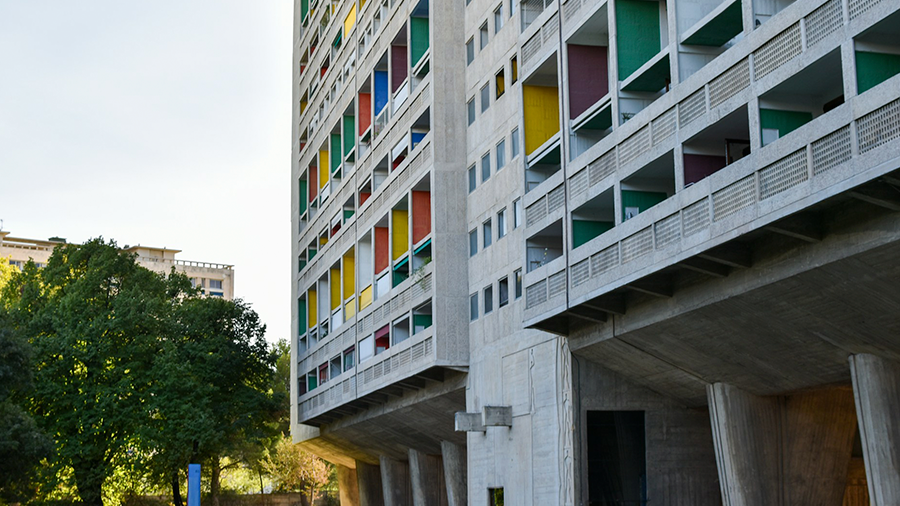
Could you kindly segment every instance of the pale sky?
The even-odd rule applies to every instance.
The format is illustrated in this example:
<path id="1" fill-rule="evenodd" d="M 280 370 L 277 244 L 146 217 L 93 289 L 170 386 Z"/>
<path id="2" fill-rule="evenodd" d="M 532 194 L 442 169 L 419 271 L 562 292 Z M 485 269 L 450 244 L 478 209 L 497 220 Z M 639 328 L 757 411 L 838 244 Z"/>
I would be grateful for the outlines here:
<path id="1" fill-rule="evenodd" d="M 235 295 L 251 303 L 268 327 L 267 338 L 271 342 L 290 337 L 290 165 L 292 0 L 0 0 L 0 220 L 13 236 L 42 239 L 57 235 L 77 243 L 96 236 L 115 239 L 121 246 L 139 244 L 180 249 L 179 259 L 235 264 Z"/>

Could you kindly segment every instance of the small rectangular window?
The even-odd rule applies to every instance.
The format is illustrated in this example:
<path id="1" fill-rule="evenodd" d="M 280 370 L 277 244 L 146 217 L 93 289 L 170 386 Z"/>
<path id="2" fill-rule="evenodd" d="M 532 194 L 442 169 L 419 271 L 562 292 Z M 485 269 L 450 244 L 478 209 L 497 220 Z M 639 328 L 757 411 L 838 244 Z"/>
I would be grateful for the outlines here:
<path id="1" fill-rule="evenodd" d="M 513 56 L 510 61 L 511 77 L 511 83 L 514 84 L 518 81 L 518 71 L 517 56 Z"/>
<path id="2" fill-rule="evenodd" d="M 474 60 L 475 51 L 474 46 L 474 38 L 470 38 L 466 43 L 466 59 L 467 65 L 471 64 Z"/>
<path id="3" fill-rule="evenodd" d="M 351 369 L 355 366 L 355 346 L 347 349 L 343 352 L 343 369 L 345 372 Z"/>
<path id="4" fill-rule="evenodd" d="M 491 220 L 489 219 L 483 223 L 482 230 L 483 228 L 483 249 L 488 248 L 492 243 L 492 229 Z"/>
<path id="5" fill-rule="evenodd" d="M 470 257 L 477 254 L 478 243 L 477 238 L 477 229 L 472 229 L 469 234 L 469 241 Z"/>
<path id="6" fill-rule="evenodd" d="M 478 295 L 479 294 L 475 293 L 470 295 L 470 321 L 475 321 L 478 317 L 478 309 L 479 311 L 478 302 Z"/>
<path id="7" fill-rule="evenodd" d="M 516 5 L 516 3 L 521 0 L 509 0 L 509 14 L 511 18 L 515 13 Z"/>
<path id="8" fill-rule="evenodd" d="M 522 296 L 522 288 L 523 282 L 522 275 L 522 271 L 523 270 L 519 269 L 514 272 L 515 288 L 515 298 L 517 299 Z"/>
<path id="9" fill-rule="evenodd" d="M 509 288 L 508 286 L 509 282 L 507 277 L 501 278 L 498 283 L 498 297 L 499 295 L 498 307 L 501 308 L 507 305 L 509 301 Z"/>
<path id="10" fill-rule="evenodd" d="M 503 25 L 504 20 L 503 15 L 502 3 L 494 12 L 494 27 L 495 25 L 494 32 L 495 34 L 499 32 Z"/>
<path id="11" fill-rule="evenodd" d="M 209 288 L 212 289 L 219 289 L 221 290 L 223 285 L 223 281 L 221 280 L 210 279 L 209 282 Z"/>
<path id="12" fill-rule="evenodd" d="M 482 156 L 481 161 L 481 173 L 482 171 L 481 178 L 482 182 L 487 181 L 490 177 L 491 173 L 490 160 L 490 153 L 487 153 Z"/>
<path id="13" fill-rule="evenodd" d="M 473 192 L 476 187 L 476 165 L 471 165 L 468 170 L 468 189 L 469 193 Z"/>
<path id="14" fill-rule="evenodd" d="M 489 506 L 504 506 L 504 488 L 488 488 L 489 502 Z"/>
<path id="15" fill-rule="evenodd" d="M 522 204 L 521 199 L 516 199 L 513 203 L 513 229 L 518 228 L 522 223 Z"/>
<path id="16" fill-rule="evenodd" d="M 501 170 L 505 166 L 506 162 L 506 156 L 505 139 L 499 142 L 496 146 L 496 171 Z"/>
<path id="17" fill-rule="evenodd" d="M 511 159 L 515 158 L 519 155 L 520 149 L 519 130 L 517 126 L 511 133 L 510 139 L 511 141 Z"/>
<path id="18" fill-rule="evenodd" d="M 495 94 L 496 98 L 500 98 L 505 92 L 505 69 L 500 69 L 500 71 L 495 74 Z"/>
<path id="19" fill-rule="evenodd" d="M 497 217 L 498 239 L 504 237 L 506 234 L 506 208 L 505 208 L 498 212 Z"/>
<path id="20" fill-rule="evenodd" d="M 487 286 L 484 290 L 484 314 L 486 315 L 492 312 L 493 308 L 493 290 L 492 286 Z"/>
<path id="21" fill-rule="evenodd" d="M 490 106 L 490 101 L 489 84 L 485 84 L 480 90 L 481 104 L 481 113 L 485 112 Z"/>
<path id="22" fill-rule="evenodd" d="M 480 49 L 483 50 L 488 43 L 488 25 L 486 20 L 481 26 L 479 30 Z"/>
<path id="23" fill-rule="evenodd" d="M 474 97 L 467 102 L 467 113 L 468 125 L 472 125 L 474 123 L 476 114 L 475 101 Z"/>

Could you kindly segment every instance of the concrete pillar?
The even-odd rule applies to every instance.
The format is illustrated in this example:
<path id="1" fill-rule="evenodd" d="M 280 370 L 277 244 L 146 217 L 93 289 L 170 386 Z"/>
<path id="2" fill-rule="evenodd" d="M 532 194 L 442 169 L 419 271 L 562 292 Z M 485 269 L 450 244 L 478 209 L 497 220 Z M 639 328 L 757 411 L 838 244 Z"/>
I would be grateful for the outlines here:
<path id="1" fill-rule="evenodd" d="M 447 506 L 447 496 L 444 484 L 443 468 L 440 456 L 429 455 L 410 448 L 409 453 L 410 478 L 412 489 L 412 506 Z"/>
<path id="2" fill-rule="evenodd" d="M 851 372 L 861 439 L 864 457 L 870 501 L 872 506 L 883 506 L 900 504 L 900 364 L 870 354 L 859 354 L 850 357 Z"/>
<path id="3" fill-rule="evenodd" d="M 382 487 L 382 479 L 380 469 L 378 465 L 374 465 L 359 461 L 356 461 L 357 466 L 356 470 L 358 486 L 359 502 L 359 506 L 384 506 L 383 492 Z"/>
<path id="4" fill-rule="evenodd" d="M 449 442 L 443 441 L 441 444 L 444 479 L 448 502 L 448 506 L 467 506 L 467 454 L 466 447 Z"/>
<path id="5" fill-rule="evenodd" d="M 381 456 L 380 461 L 384 506 L 411 506 L 410 479 L 409 465 L 405 462 Z"/>
<path id="6" fill-rule="evenodd" d="M 730 385 L 718 383 L 708 387 L 711 421 L 724 506 L 777 506 L 841 504 L 846 482 L 855 428 L 851 391 L 845 388 L 836 388 L 784 397 L 761 397 L 750 394 Z"/>
<path id="7" fill-rule="evenodd" d="M 340 506 L 360 506 L 359 487 L 357 473 L 356 469 L 349 468 L 338 464 L 336 467 L 338 481 Z"/>

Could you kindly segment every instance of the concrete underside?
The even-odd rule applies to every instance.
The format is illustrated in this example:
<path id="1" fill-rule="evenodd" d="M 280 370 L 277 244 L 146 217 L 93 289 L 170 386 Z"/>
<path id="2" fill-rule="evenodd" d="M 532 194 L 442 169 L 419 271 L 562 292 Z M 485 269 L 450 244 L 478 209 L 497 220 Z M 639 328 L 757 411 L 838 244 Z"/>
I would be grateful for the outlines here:
<path id="1" fill-rule="evenodd" d="M 735 270 L 725 278 L 691 279 L 670 298 L 646 298 L 629 301 L 627 314 L 570 333 L 572 351 L 648 388 L 692 406 L 707 405 L 706 385 L 722 381 L 757 395 L 777 395 L 833 384 L 850 385 L 849 354 L 868 353 L 895 359 L 900 358 L 900 261 L 900 215 L 870 204 L 844 200 L 825 210 L 822 223 L 830 223 L 823 240 L 812 244 L 760 232 L 746 239 L 755 260 L 750 268 Z"/>
<path id="2" fill-rule="evenodd" d="M 454 412 L 465 409 L 465 373 L 455 373 L 446 377 L 445 381 L 371 407 L 365 410 L 319 427 L 319 436 L 300 442 L 302 446 L 331 462 L 355 469 L 357 460 L 378 466 L 381 457 L 407 461 L 410 448 L 428 455 L 441 455 L 441 441 L 446 441 L 465 446 L 465 433 L 454 432 Z"/>

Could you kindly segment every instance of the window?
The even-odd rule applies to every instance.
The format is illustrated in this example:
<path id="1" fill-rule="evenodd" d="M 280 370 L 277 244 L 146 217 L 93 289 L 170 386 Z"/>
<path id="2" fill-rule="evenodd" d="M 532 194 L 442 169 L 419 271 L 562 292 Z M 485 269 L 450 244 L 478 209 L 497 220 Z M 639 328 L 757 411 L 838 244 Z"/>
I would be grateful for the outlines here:
<path id="1" fill-rule="evenodd" d="M 515 158 L 519 155 L 520 147 L 519 134 L 519 130 L 517 126 L 511 133 L 511 159 Z"/>
<path id="2" fill-rule="evenodd" d="M 476 111 L 475 106 L 474 97 L 467 102 L 467 111 L 468 125 L 472 125 L 475 120 Z"/>
<path id="3" fill-rule="evenodd" d="M 486 315 L 492 312 L 493 308 L 493 288 L 489 284 L 484 290 L 484 314 Z"/>
<path id="4" fill-rule="evenodd" d="M 498 283 L 498 294 L 499 298 L 498 307 L 501 308 L 507 305 L 509 301 L 509 296 L 508 277 L 501 278 Z"/>
<path id="5" fill-rule="evenodd" d="M 209 282 L 209 288 L 212 289 L 217 289 L 221 290 L 223 285 L 223 281 L 222 280 L 218 280 L 210 279 Z"/>
<path id="6" fill-rule="evenodd" d="M 340 375 L 343 371 L 342 366 L 342 358 L 340 354 L 333 357 L 330 361 L 329 367 L 330 371 L 329 375 L 329 379 L 333 379 Z"/>
<path id="7" fill-rule="evenodd" d="M 469 234 L 469 241 L 470 257 L 476 255 L 478 246 L 477 235 L 477 229 L 472 229 Z"/>
<path id="8" fill-rule="evenodd" d="M 504 497 L 503 488 L 488 488 L 489 502 L 489 506 L 504 506 Z"/>
<path id="9" fill-rule="evenodd" d="M 504 20 L 502 10 L 502 3 L 494 12 L 494 32 L 495 34 L 499 32 L 503 25 Z"/>
<path id="10" fill-rule="evenodd" d="M 487 181 L 490 177 L 491 170 L 490 167 L 490 153 L 487 153 L 482 156 L 481 160 L 482 178 L 482 182 Z"/>
<path id="11" fill-rule="evenodd" d="M 498 212 L 497 216 L 498 228 L 498 240 L 506 235 L 506 208 L 505 208 Z"/>
<path id="12" fill-rule="evenodd" d="M 516 3 L 521 0 L 509 0 L 509 14 L 511 18 L 515 13 Z"/>
<path id="13" fill-rule="evenodd" d="M 495 90 L 496 98 L 500 98 L 505 92 L 505 69 L 501 69 L 495 76 Z"/>
<path id="14" fill-rule="evenodd" d="M 518 81 L 518 71 L 517 56 L 513 56 L 510 61 L 511 77 L 511 83 L 514 84 Z"/>
<path id="15" fill-rule="evenodd" d="M 490 101 L 489 84 L 485 84 L 481 89 L 480 93 L 481 99 L 481 113 L 485 112 L 490 106 Z"/>
<path id="16" fill-rule="evenodd" d="M 475 51 L 474 48 L 474 38 L 470 38 L 466 43 L 466 59 L 467 65 L 471 64 L 474 60 Z"/>
<path id="17" fill-rule="evenodd" d="M 468 170 L 468 189 L 469 193 L 473 192 L 476 187 L 476 165 L 471 165 Z"/>
<path id="18" fill-rule="evenodd" d="M 483 50 L 488 43 L 488 25 L 486 20 L 481 26 L 479 30 L 480 49 Z"/>
<path id="19" fill-rule="evenodd" d="M 359 341 L 359 362 L 362 363 L 367 360 L 373 357 L 375 353 L 374 344 L 374 337 L 371 335 Z"/>
<path id="20" fill-rule="evenodd" d="M 522 220 L 522 204 L 521 199 L 516 199 L 513 203 L 513 229 L 518 228 L 522 223 L 521 218 Z"/>
<path id="21" fill-rule="evenodd" d="M 492 243 L 492 229 L 491 220 L 489 219 L 483 223 L 482 229 L 483 231 L 483 249 L 488 248 Z"/>
<path id="22" fill-rule="evenodd" d="M 499 142 L 496 147 L 496 170 L 499 171 L 504 167 L 506 162 L 505 159 L 506 158 L 505 139 Z"/>
<path id="23" fill-rule="evenodd" d="M 515 298 L 517 299 L 522 296 L 522 288 L 523 282 L 522 275 L 522 271 L 523 270 L 519 269 L 514 272 L 515 288 Z"/>
<path id="24" fill-rule="evenodd" d="M 350 347 L 343 352 L 343 369 L 345 372 L 351 369 L 355 366 L 355 347 Z"/>
<path id="25" fill-rule="evenodd" d="M 478 317 L 478 295 L 479 294 L 475 293 L 470 295 L 470 321 L 475 321 Z"/>

